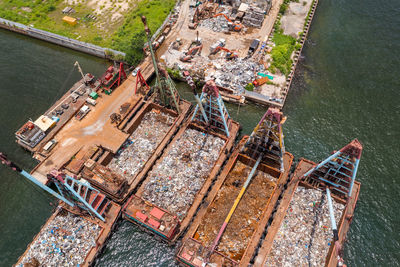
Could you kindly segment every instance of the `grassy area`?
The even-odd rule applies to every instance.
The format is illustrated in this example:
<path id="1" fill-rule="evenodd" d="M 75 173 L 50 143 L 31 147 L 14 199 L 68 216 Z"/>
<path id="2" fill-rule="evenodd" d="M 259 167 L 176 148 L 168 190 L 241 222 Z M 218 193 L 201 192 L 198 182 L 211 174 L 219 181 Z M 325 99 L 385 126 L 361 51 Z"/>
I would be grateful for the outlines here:
<path id="1" fill-rule="evenodd" d="M 112 38 L 112 43 L 111 47 L 117 50 L 127 52 L 126 61 L 134 65 L 140 62 L 143 57 L 143 46 L 146 41 L 143 25 L 141 21 L 141 16 L 146 16 L 148 25 L 152 33 L 153 33 L 161 26 L 163 22 L 175 5 L 176 0 L 144 0 L 138 4 L 134 11 L 127 15 L 123 26 L 119 28 Z"/>
<path id="2" fill-rule="evenodd" d="M 289 74 L 291 68 L 292 62 L 291 57 L 292 53 L 297 47 L 297 43 L 296 39 L 289 35 L 285 35 L 281 32 L 275 32 L 273 37 L 273 41 L 275 44 L 271 52 L 272 58 L 273 60 L 271 66 L 271 71 L 276 71 L 274 70 L 279 69 L 281 73 L 285 75 Z"/>
<path id="3" fill-rule="evenodd" d="M 33 1 L 21 0 L 0 0 L 0 17 L 27 25 L 32 25 L 37 28 L 82 41 L 125 52 L 127 54 L 126 61 L 132 64 L 136 64 L 140 62 L 143 57 L 143 46 L 145 42 L 144 28 L 140 18 L 144 14 L 148 19 L 148 24 L 152 32 L 161 26 L 163 22 L 175 5 L 176 0 L 132 0 L 128 1 L 120 0 L 110 0 L 98 1 L 97 6 L 87 6 L 88 0 L 76 0 L 73 5 L 69 5 L 60 0 Z M 69 15 L 78 19 L 77 25 L 72 26 L 62 21 L 62 18 L 66 15 L 61 12 L 67 6 L 74 8 L 75 12 Z M 88 15 L 96 15 L 96 20 L 89 18 Z"/>

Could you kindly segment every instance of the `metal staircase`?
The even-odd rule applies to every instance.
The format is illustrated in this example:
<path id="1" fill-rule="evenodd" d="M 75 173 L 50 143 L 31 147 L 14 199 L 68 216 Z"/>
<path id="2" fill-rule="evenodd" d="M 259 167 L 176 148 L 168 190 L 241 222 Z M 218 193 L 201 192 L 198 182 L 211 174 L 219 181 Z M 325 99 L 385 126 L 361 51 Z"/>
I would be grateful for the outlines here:
<path id="1" fill-rule="evenodd" d="M 76 206 L 87 211 L 101 220 L 105 222 L 105 212 L 112 202 L 107 199 L 105 195 L 95 189 L 85 180 L 77 180 L 63 173 L 54 170 L 46 177 L 56 185 L 58 192 L 57 192 L 48 186 L 42 183 L 30 174 L 16 165 L 16 164 L 8 159 L 6 155 L 0 152 L 0 161 L 5 165 L 17 172 L 44 190 L 72 207 Z"/>
<path id="2" fill-rule="evenodd" d="M 104 216 L 103 218 L 104 213 L 110 204 L 110 200 L 107 199 L 105 195 L 96 189 L 91 186 L 86 180 L 77 180 L 67 175 L 57 171 L 52 171 L 50 175 L 48 176 L 53 183 L 55 184 L 62 196 L 67 197 L 74 199 L 76 205 L 94 215 L 104 221 L 105 221 Z"/>
<path id="3" fill-rule="evenodd" d="M 314 186 L 325 189 L 325 187 L 329 187 L 333 194 L 343 198 L 351 197 L 351 195 L 363 148 L 361 143 L 356 139 L 355 139 L 340 150 L 333 153 L 333 154 L 303 175 L 302 179 L 306 182 Z"/>
<path id="4" fill-rule="evenodd" d="M 197 120 L 202 122 L 206 124 L 213 129 L 225 133 L 228 138 L 229 136 L 229 130 L 231 121 L 229 120 L 230 116 L 225 106 L 218 89 L 214 81 L 210 80 L 211 81 L 207 81 L 203 88 L 202 93 L 200 97 L 200 101 L 203 108 L 202 111 L 200 104 L 197 104 L 193 115 L 191 120 Z M 201 113 L 204 109 L 205 114 Z"/>
<path id="5" fill-rule="evenodd" d="M 283 156 L 285 152 L 284 142 L 283 138 L 282 125 L 286 118 L 284 118 L 282 113 L 276 108 L 269 108 L 255 128 L 246 143 L 244 147 L 243 152 L 252 158 L 257 159 L 261 155 L 263 155 L 263 161 L 274 167 L 280 168 L 282 172 L 284 171 Z"/>

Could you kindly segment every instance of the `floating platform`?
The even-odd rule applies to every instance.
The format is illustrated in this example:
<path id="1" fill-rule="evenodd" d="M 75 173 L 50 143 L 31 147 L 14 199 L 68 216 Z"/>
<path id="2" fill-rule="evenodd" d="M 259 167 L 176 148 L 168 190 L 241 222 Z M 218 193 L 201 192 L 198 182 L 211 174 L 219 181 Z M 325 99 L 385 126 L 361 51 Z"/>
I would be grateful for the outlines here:
<path id="1" fill-rule="evenodd" d="M 181 128 L 155 164 L 136 193 L 125 205 L 123 209 L 123 218 L 148 228 L 170 242 L 174 242 L 187 227 L 192 220 L 198 208 L 234 144 L 240 125 L 230 119 L 229 137 L 205 127 L 202 123 L 188 120 Z M 176 216 L 177 220 L 173 220 L 173 224 L 168 232 L 172 231 L 173 235 L 166 234 L 167 227 L 164 216 L 156 218 L 150 213 L 155 207 L 166 212 L 165 216 Z M 137 201 L 138 197 L 144 201 Z M 148 223 L 150 219 L 155 221 Z"/>
<path id="2" fill-rule="evenodd" d="M 54 117 L 58 117 L 58 120 L 54 127 L 50 127 L 47 129 L 36 129 L 40 127 L 29 127 L 29 122 L 24 124 L 16 133 L 16 142 L 25 149 L 33 153 L 38 151 L 58 133 L 63 127 L 80 109 L 84 105 L 91 90 L 96 90 L 100 83 L 92 82 L 85 86 L 84 80 L 80 79 L 58 100 L 42 115 L 46 116 L 50 120 Z M 93 81 L 94 77 L 90 74 L 86 74 L 84 78 L 88 81 Z M 37 131 L 44 133 L 40 137 Z M 36 131 L 30 135 L 29 131 Z M 41 156 L 46 158 L 46 155 Z"/>
<path id="3" fill-rule="evenodd" d="M 101 251 L 111 233 L 120 214 L 121 207 L 111 201 L 109 206 L 105 213 L 106 223 L 89 215 L 79 215 L 64 204 L 60 204 L 58 208 L 41 228 L 40 232 L 35 236 L 32 242 L 28 245 L 27 249 L 19 259 L 15 266 L 28 266 L 27 264 L 32 264 L 30 266 L 64 266 L 65 264 L 79 266 L 89 266 L 93 265 L 94 261 Z"/>
<path id="4" fill-rule="evenodd" d="M 187 101 L 181 99 L 180 104 L 181 113 L 163 107 L 153 102 L 147 102 L 143 106 L 132 118 L 126 119 L 122 127 L 124 132 L 130 134 L 127 140 L 115 154 L 110 152 L 101 157 L 97 161 L 98 165 L 102 166 L 97 168 L 105 168 L 114 174 L 105 175 L 107 171 L 94 173 L 93 170 L 96 166 L 91 167 L 87 166 L 83 169 L 82 176 L 97 188 L 105 193 L 115 201 L 122 204 L 141 181 L 146 174 L 160 155 L 188 114 L 190 109 L 191 104 Z M 118 175 L 119 179 L 111 178 Z"/>
<path id="5" fill-rule="evenodd" d="M 313 224 L 318 216 L 316 215 L 311 218 L 298 219 L 299 215 L 305 217 L 308 213 L 316 214 L 317 210 L 321 208 L 321 214 L 323 211 L 321 207 L 322 198 L 314 200 L 310 199 L 304 200 L 306 197 L 318 192 L 318 196 L 324 194 L 317 185 L 308 183 L 307 180 L 299 180 L 303 175 L 317 164 L 309 160 L 301 159 L 285 192 L 271 224 L 267 230 L 266 236 L 255 260 L 255 266 L 268 266 L 277 264 L 298 266 L 309 263 L 313 266 L 327 266 L 332 267 L 337 266 L 338 261 L 334 243 L 330 227 L 329 212 L 325 222 L 320 218 L 313 227 L 307 224 L 310 222 Z M 339 218 L 337 227 L 339 239 L 339 243 L 343 245 L 346 235 L 348 231 L 358 198 L 360 189 L 360 183 L 355 181 L 352 189 L 352 193 L 347 202 L 333 194 L 333 205 L 336 210 L 335 217 Z M 297 216 L 297 223 L 298 231 L 291 229 L 291 223 L 290 216 Z M 296 198 L 296 194 L 303 194 L 299 202 L 304 201 L 303 205 L 292 200 Z M 295 235 L 301 233 L 301 239 L 290 242 L 286 241 L 288 238 L 297 239 Z M 329 235 L 327 239 L 320 240 L 321 244 L 318 244 L 318 236 Z M 307 251 L 310 246 L 310 254 L 306 253 L 302 254 L 304 247 Z M 312 247 L 316 248 L 318 251 L 312 253 Z M 323 203 L 326 214 L 327 205 Z M 306 237 L 311 232 L 311 238 Z"/>
<path id="6" fill-rule="evenodd" d="M 186 266 L 207 266 L 247 266 L 250 262 L 282 190 L 288 179 L 293 157 L 290 153 L 285 152 L 283 156 L 284 172 L 280 172 L 279 168 L 272 167 L 262 161 L 257 167 L 257 171 L 229 221 L 217 247 L 211 253 L 210 248 L 226 218 L 233 204 L 256 161 L 241 152 L 249 136 L 245 136 L 238 145 L 216 181 L 214 187 L 209 193 L 204 203 L 183 239 L 182 245 L 177 254 L 177 258 L 180 263 Z"/>

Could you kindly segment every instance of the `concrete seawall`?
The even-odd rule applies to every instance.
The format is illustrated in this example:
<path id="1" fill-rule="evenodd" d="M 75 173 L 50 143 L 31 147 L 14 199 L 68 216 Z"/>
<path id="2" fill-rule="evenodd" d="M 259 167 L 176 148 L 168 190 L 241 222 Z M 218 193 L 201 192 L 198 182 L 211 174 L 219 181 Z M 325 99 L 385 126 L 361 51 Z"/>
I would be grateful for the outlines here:
<path id="1" fill-rule="evenodd" d="M 117 57 L 124 57 L 125 53 L 111 49 L 105 48 L 88 43 L 80 41 L 49 32 L 41 30 L 18 23 L 1 18 L 0 19 L 0 28 L 2 28 L 22 34 L 42 40 L 62 46 L 86 53 L 92 55 L 103 58 L 115 59 L 113 58 Z"/>

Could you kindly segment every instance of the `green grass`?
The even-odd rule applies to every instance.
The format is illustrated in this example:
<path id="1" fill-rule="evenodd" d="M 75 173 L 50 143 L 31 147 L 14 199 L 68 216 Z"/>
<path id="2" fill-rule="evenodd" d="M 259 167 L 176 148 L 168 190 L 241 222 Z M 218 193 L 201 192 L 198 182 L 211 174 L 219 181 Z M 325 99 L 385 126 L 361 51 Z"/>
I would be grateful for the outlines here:
<path id="1" fill-rule="evenodd" d="M 296 39 L 289 35 L 285 35 L 281 32 L 275 32 L 273 37 L 273 41 L 275 44 L 271 52 L 272 58 L 273 60 L 271 66 L 271 71 L 276 71 L 274 70 L 279 69 L 282 74 L 288 75 L 290 71 L 292 63 L 291 56 L 292 52 L 296 49 Z"/>
<path id="2" fill-rule="evenodd" d="M 44 1 L 38 0 L 34 1 L 22 0 L 2 0 L 0 3 L 0 17 L 6 19 L 24 24 L 40 23 L 44 23 L 49 22 L 49 18 L 47 15 L 51 12 L 55 10 L 57 5 L 63 1 L 59 0 L 50 0 Z M 25 7 L 31 9 L 31 11 L 24 11 L 22 8 Z"/>
<path id="3" fill-rule="evenodd" d="M 144 0 L 138 4 L 134 11 L 127 15 L 124 23 L 113 36 L 111 48 L 121 51 L 123 51 L 127 54 L 126 61 L 133 65 L 139 64 L 143 57 L 143 47 L 146 41 L 146 38 L 143 25 L 141 21 L 141 16 L 147 16 L 147 23 L 152 33 L 153 33 L 161 26 L 163 22 L 175 5 L 176 0 Z"/>
<path id="4" fill-rule="evenodd" d="M 33 1 L 21 0 L 0 0 L 0 17 L 27 25 L 32 25 L 37 28 L 104 47 L 121 51 L 127 53 L 126 61 L 133 65 L 137 64 L 144 58 L 143 49 L 146 38 L 144 32 L 144 28 L 140 18 L 144 14 L 147 18 L 149 27 L 153 34 L 161 25 L 175 5 L 176 0 L 139 0 L 134 7 L 124 14 L 124 18 L 123 22 L 117 23 L 103 23 L 103 27 L 100 31 L 95 21 L 85 18 L 86 15 L 93 14 L 93 10 L 86 5 L 78 1 L 76 5 L 70 5 L 75 9 L 76 13 L 69 15 L 80 19 L 77 25 L 72 26 L 62 21 L 64 15 L 61 11 L 67 6 L 62 0 L 48 0 L 44 1 L 40 0 Z M 23 7 L 31 8 L 31 12 L 22 10 Z M 102 15 L 98 20 L 103 19 Z"/>

